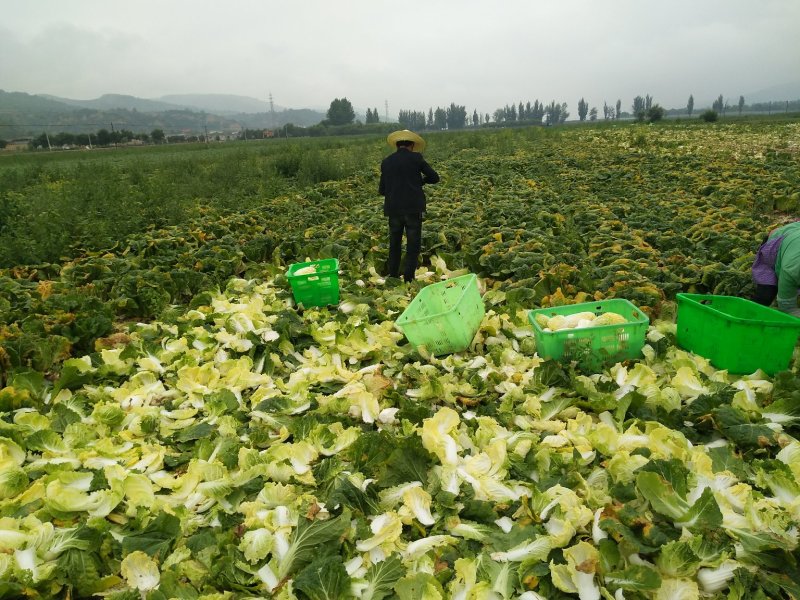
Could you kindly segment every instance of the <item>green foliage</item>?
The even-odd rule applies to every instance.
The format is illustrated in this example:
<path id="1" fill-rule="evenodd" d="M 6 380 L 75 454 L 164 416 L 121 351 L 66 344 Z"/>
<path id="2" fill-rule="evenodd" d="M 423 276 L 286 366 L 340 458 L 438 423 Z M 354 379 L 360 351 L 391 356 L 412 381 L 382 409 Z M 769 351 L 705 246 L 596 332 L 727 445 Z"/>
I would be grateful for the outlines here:
<path id="1" fill-rule="evenodd" d="M 646 113 L 645 99 L 640 96 L 635 96 L 632 106 L 632 112 L 637 121 L 643 121 Z"/>
<path id="2" fill-rule="evenodd" d="M 585 121 L 589 110 L 589 105 L 582 96 L 578 103 L 578 114 L 580 121 Z"/>
<path id="3" fill-rule="evenodd" d="M 425 111 L 399 110 L 398 121 L 400 128 L 407 129 L 414 131 L 419 131 L 424 129 L 427 127 L 433 127 L 433 123 L 426 123 Z"/>
<path id="4" fill-rule="evenodd" d="M 362 596 L 366 600 L 381 600 L 392 595 L 394 586 L 397 581 L 404 576 L 405 570 L 400 559 L 394 555 L 386 560 L 370 567 L 366 574 L 365 579 L 369 582 Z"/>
<path id="5" fill-rule="evenodd" d="M 180 519 L 163 511 L 155 517 L 147 526 L 139 530 L 135 530 L 124 536 L 122 543 L 122 549 L 127 554 L 138 550 L 152 556 L 163 558 L 167 556 L 181 530 Z"/>
<path id="6" fill-rule="evenodd" d="M 300 182 L 306 185 L 311 185 L 327 181 L 335 181 L 341 179 L 344 173 L 343 165 L 330 153 L 315 151 L 311 151 L 303 153 L 297 172 L 297 177 Z"/>
<path id="7" fill-rule="evenodd" d="M 376 191 L 376 168 L 387 150 L 380 137 L 259 141 L 207 147 L 157 147 L 80 155 L 67 153 L 3 157 L 0 167 L 0 268 L 0 341 L 2 365 L 49 370 L 70 356 L 95 350 L 95 341 L 112 333 L 115 319 L 149 319 L 225 282 L 232 275 L 263 273 L 264 263 L 279 265 L 313 256 L 338 256 L 351 265 L 364 260 L 380 269 L 385 256 L 385 225 Z M 771 222 L 768 210 L 791 194 L 797 171 L 797 156 L 787 152 L 771 152 L 764 163 L 733 155 L 731 147 L 743 139 L 764 146 L 785 144 L 786 129 L 782 125 L 758 122 L 740 125 L 728 140 L 715 139 L 692 124 L 663 123 L 659 128 L 586 126 L 592 137 L 569 128 L 532 128 L 428 133 L 428 158 L 443 174 L 443 184 L 432 190 L 424 229 L 423 261 L 438 253 L 452 265 L 495 278 L 510 300 L 524 308 L 582 294 L 620 295 L 654 310 L 678 291 L 742 293 L 749 284 L 749 257 Z M 689 155 L 664 154 L 669 148 L 703 142 L 707 158 L 700 164 Z"/>
<path id="8" fill-rule="evenodd" d="M 655 104 L 648 109 L 646 113 L 647 120 L 651 123 L 656 122 L 662 120 L 666 112 L 664 108 L 657 104 Z"/>
<path id="9" fill-rule="evenodd" d="M 293 145 L 285 148 L 283 152 L 273 158 L 272 165 L 279 175 L 285 178 L 291 178 L 296 176 L 300 168 L 303 157 L 301 149 Z"/>
<path id="10" fill-rule="evenodd" d="M 288 576 L 304 566 L 312 564 L 322 548 L 330 549 L 333 544 L 343 535 L 349 526 L 349 512 L 344 512 L 337 517 L 324 521 L 320 520 L 310 521 L 303 519 L 299 522 L 286 553 L 281 559 L 277 575 L 282 578 Z M 340 571 L 337 565 L 328 563 L 323 571 L 328 571 L 323 577 L 328 578 L 340 579 Z"/>
<path id="11" fill-rule="evenodd" d="M 552 100 L 551 104 L 546 107 L 544 112 L 546 124 L 550 125 L 563 124 L 569 116 L 569 114 L 566 101 L 560 104 Z"/>
<path id="12" fill-rule="evenodd" d="M 710 109 L 703 112 L 700 117 L 702 121 L 709 122 L 713 122 L 717 121 L 718 117 L 718 112 Z"/>
<path id="13" fill-rule="evenodd" d="M 98 555 L 94 552 L 75 549 L 69 549 L 59 557 L 58 568 L 68 587 L 72 588 L 75 597 L 89 597 L 97 590 L 100 583 L 100 574 L 103 570 L 102 564 Z"/>
<path id="14" fill-rule="evenodd" d="M 465 126 L 467 115 L 465 106 L 461 105 L 456 105 L 455 103 L 451 103 L 447 110 L 446 122 L 449 130 L 461 129 Z"/>
<path id="15" fill-rule="evenodd" d="M 535 358 L 519 309 L 547 292 L 553 303 L 568 301 L 561 291 L 596 285 L 563 257 L 571 253 L 601 269 L 604 246 L 622 243 L 616 210 L 633 222 L 642 217 L 620 201 L 585 203 L 581 213 L 549 213 L 531 194 L 521 209 L 516 195 L 491 207 L 510 222 L 491 226 L 487 236 L 471 238 L 470 222 L 449 212 L 451 229 L 434 231 L 429 243 L 453 258 L 449 264 L 433 255 L 421 283 L 430 284 L 469 259 L 499 272 L 525 269 L 527 261 L 544 261 L 514 289 L 514 281 L 496 279 L 483 297 L 489 311 L 470 350 L 431 360 L 401 344 L 391 324 L 412 296 L 384 283 L 364 247 L 379 243 L 365 232 L 384 221 L 357 211 L 368 225 L 355 229 L 340 209 L 325 220 L 325 207 L 359 208 L 357 180 L 319 185 L 274 202 L 264 221 L 249 212 L 184 233 L 193 259 L 228 261 L 227 251 L 269 226 L 282 243 L 246 277 L 223 280 L 159 320 L 137 325 L 111 350 L 66 360 L 57 378 L 27 368 L 12 371 L 0 426 L 0 540 L 11 551 L 0 555 L 0 597 L 86 597 L 111 590 L 110 597 L 184 598 L 213 597 L 381 598 L 520 597 L 576 598 L 699 598 L 699 590 L 732 598 L 797 596 L 796 515 L 800 381 L 796 374 L 732 376 L 673 346 L 669 323 L 659 322 L 648 333 L 653 352 L 587 378 L 568 365 Z M 343 305 L 300 310 L 291 307 L 282 261 L 308 250 L 343 256 Z M 167 273 L 181 272 L 186 240 L 172 232 L 127 240 L 131 263 L 151 259 Z M 103 254 L 69 264 L 70 279 L 92 278 L 102 288 L 118 265 Z M 492 170 L 496 185 L 532 189 L 524 157 L 511 154 L 512 168 Z M 629 159 L 664 147 L 666 126 L 646 130 L 649 143 L 633 148 L 627 135 L 613 138 Z M 658 273 L 641 243 L 627 248 L 643 264 L 615 263 L 613 274 Z M 534 138 L 504 132 L 487 138 L 510 146 L 554 142 L 540 130 Z M 22 275 L 8 295 L 8 306 L 34 302 Z M 549 269 L 543 248 L 527 245 L 545 234 L 565 245 L 548 251 L 557 264 Z M 479 152 L 454 144 L 462 168 L 471 165 Z M 574 228 L 592 226 L 594 247 L 584 249 Z M 584 173 L 577 153 L 554 170 Z M 520 224 L 525 211 L 537 237 L 527 238 Z M 489 243 L 507 259 L 490 260 Z M 541 182 L 551 166 L 536 164 Z M 212 263 L 210 268 L 225 272 L 234 266 Z M 559 150 L 572 138 L 559 137 Z"/>
<path id="16" fill-rule="evenodd" d="M 327 112 L 327 121 L 331 126 L 352 124 L 355 118 L 355 113 L 352 105 L 348 99 L 343 97 L 342 99 L 337 98 L 332 101 Z"/>
<path id="17" fill-rule="evenodd" d="M 446 129 L 447 115 L 446 110 L 438 106 L 433 115 L 433 123 L 434 129 L 441 130 Z M 430 128 L 430 119 L 428 125 Z"/>
<path id="18" fill-rule="evenodd" d="M 335 600 L 346 596 L 350 589 L 350 579 L 344 567 L 341 556 L 336 555 L 315 560 L 301 571 L 300 571 L 295 579 L 294 587 L 302 592 L 311 600 Z"/>

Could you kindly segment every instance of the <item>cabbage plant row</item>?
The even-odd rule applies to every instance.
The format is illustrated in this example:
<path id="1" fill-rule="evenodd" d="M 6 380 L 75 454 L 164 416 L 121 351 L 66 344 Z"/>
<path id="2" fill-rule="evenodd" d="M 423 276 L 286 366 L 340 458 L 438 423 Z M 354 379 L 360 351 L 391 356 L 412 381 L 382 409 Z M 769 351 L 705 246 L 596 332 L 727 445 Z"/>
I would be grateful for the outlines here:
<path id="1" fill-rule="evenodd" d="M 687 599 L 799 598 L 797 566 L 800 382 L 793 372 L 734 377 L 675 347 L 672 298 L 679 291 L 747 294 L 751 259 L 766 231 L 797 209 L 798 124 L 741 124 L 721 126 L 593 127 L 432 135 L 428 157 L 443 177 L 431 191 L 419 281 L 408 288 L 389 285 L 376 274 L 385 259 L 385 224 L 376 190 L 379 143 L 364 154 L 375 158 L 353 177 L 302 188 L 286 181 L 287 194 L 223 198 L 229 213 L 203 206 L 190 221 L 128 236 L 111 249 L 79 235 L 69 256 L 56 263 L 33 262 L 0 270 L 0 598 L 232 598 Z M 611 297 L 626 297 L 650 315 L 652 323 L 642 358 L 592 374 L 539 358 L 526 312 L 530 308 Z M 421 286 L 468 271 L 479 274 L 488 313 L 472 346 L 464 353 L 436 359 L 413 351 L 392 325 Z M 80 213 L 67 189 L 84 191 L 81 173 L 55 163 L 27 172 L 2 171 L 7 201 L 75 215 L 83 232 L 102 231 L 114 211 Z M 292 305 L 285 266 L 309 257 L 337 256 L 343 266 L 341 305 L 304 311 Z M 268 180 L 258 145 L 237 146 L 222 163 L 230 180 Z M 173 188 L 153 189 L 117 154 L 104 168 L 138 199 L 156 191 L 167 208 Z M 24 224 L 42 222 L 16 214 L 0 232 L 6 240 L 37 246 L 49 238 L 25 234 Z M 191 168 L 195 178 L 220 172 Z"/>
<path id="2" fill-rule="evenodd" d="M 641 360 L 615 365 L 599 373 L 587 373 L 538 357 L 525 310 L 510 302 L 501 284 L 485 285 L 486 315 L 469 350 L 439 359 L 417 353 L 392 326 L 418 288 L 388 285 L 375 271 L 343 274 L 341 305 L 302 311 L 294 306 L 279 266 L 251 279 L 232 278 L 223 289 L 199 295 L 190 305 L 97 341 L 94 352 L 65 361 L 57 377 L 16 369 L 0 397 L 0 598 L 220 598 L 505 599 L 655 600 L 800 598 L 796 553 L 800 515 L 800 380 L 794 374 L 734 376 L 675 346 L 673 322 L 651 324 Z M 435 256 L 432 268 L 419 270 L 420 285 L 460 274 Z"/>

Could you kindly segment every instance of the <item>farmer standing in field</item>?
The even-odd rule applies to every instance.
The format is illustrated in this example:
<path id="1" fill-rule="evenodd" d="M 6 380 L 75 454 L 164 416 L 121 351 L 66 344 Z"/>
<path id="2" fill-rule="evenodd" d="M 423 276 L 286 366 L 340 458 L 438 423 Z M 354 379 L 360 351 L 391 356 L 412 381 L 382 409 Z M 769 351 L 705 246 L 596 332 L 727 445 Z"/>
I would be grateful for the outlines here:
<path id="1" fill-rule="evenodd" d="M 389 227 L 389 256 L 387 264 L 388 277 L 399 277 L 403 231 L 407 240 L 403 277 L 406 282 L 413 281 L 421 247 L 421 235 L 423 215 L 426 208 L 426 198 L 422 186 L 426 184 L 436 184 L 439 180 L 439 174 L 426 162 L 421 154 L 425 146 L 425 141 L 417 134 L 407 129 L 391 133 L 387 138 L 388 146 L 397 150 L 382 161 L 379 188 L 379 194 L 384 196 L 384 214 L 388 217 Z"/>
<path id="2" fill-rule="evenodd" d="M 777 309 L 800 318 L 800 309 L 797 304 L 798 294 L 800 287 L 800 222 L 792 222 L 773 230 L 759 249 L 752 267 L 752 275 L 756 288 L 752 300 L 767 307 L 777 299 Z"/>

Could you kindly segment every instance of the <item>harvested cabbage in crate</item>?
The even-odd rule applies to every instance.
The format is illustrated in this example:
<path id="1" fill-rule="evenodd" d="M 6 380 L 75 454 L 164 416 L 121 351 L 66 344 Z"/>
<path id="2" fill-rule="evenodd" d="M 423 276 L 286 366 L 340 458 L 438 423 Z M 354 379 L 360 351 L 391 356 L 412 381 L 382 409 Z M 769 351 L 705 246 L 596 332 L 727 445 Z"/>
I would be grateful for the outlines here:
<path id="1" fill-rule="evenodd" d="M 589 311 L 576 313 L 569 315 L 557 315 L 549 317 L 543 314 L 537 314 L 535 318 L 538 325 L 546 332 L 558 331 L 568 329 L 581 329 L 589 327 L 594 327 L 610 325 L 620 325 L 628 322 L 623 315 L 613 312 L 606 312 L 599 315 Z"/>

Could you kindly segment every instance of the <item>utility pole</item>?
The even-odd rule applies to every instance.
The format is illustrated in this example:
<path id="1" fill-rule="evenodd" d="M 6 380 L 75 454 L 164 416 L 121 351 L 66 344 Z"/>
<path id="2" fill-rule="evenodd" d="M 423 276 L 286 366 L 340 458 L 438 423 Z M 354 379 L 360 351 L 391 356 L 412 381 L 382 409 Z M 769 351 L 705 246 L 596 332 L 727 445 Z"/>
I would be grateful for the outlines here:
<path id="1" fill-rule="evenodd" d="M 49 137 L 46 131 L 45 132 L 46 140 L 47 142 L 49 151 L 52 151 L 52 148 L 50 142 Z"/>
<path id="2" fill-rule="evenodd" d="M 207 123 L 205 126 L 204 124 L 205 137 L 205 141 L 206 145 L 209 145 L 208 132 L 207 127 Z"/>
<path id="3" fill-rule="evenodd" d="M 389 99 L 385 100 L 385 122 L 387 123 L 389 122 L 388 115 L 388 100 Z"/>
<path id="4" fill-rule="evenodd" d="M 274 105 L 272 93 L 270 91 L 269 96 L 270 121 L 270 129 L 275 130 L 275 120 Z"/>
<path id="5" fill-rule="evenodd" d="M 114 142 L 114 146 L 116 149 L 117 145 L 115 138 L 115 132 L 113 122 L 111 122 L 112 139 Z"/>
<path id="6" fill-rule="evenodd" d="M 92 149 L 91 136 L 91 132 L 90 132 L 86 135 L 88 135 L 89 147 L 90 151 Z"/>

